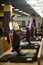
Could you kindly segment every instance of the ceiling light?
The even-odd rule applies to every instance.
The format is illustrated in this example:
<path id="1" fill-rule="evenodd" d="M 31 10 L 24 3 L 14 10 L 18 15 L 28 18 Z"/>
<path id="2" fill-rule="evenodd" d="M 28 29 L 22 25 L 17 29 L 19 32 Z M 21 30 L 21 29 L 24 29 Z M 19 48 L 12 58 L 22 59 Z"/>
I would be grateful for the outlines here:
<path id="1" fill-rule="evenodd" d="M 43 13 L 39 13 L 42 18 L 43 18 Z"/>
<path id="2" fill-rule="evenodd" d="M 19 11 L 21 13 L 24 11 Z"/>
<path id="3" fill-rule="evenodd" d="M 39 0 L 24 0 L 29 4 L 36 4 L 38 1 Z"/>
<path id="4" fill-rule="evenodd" d="M 4 6 L 6 4 L 1 4 L 1 6 Z"/>
<path id="5" fill-rule="evenodd" d="M 25 12 L 21 12 L 24 14 L 28 16 L 31 15 Z"/>
<path id="6" fill-rule="evenodd" d="M 43 2 L 43 0 L 39 0 L 39 2 Z"/>
<path id="7" fill-rule="evenodd" d="M 24 0 L 37 12 L 42 18 L 43 16 L 43 0 Z"/>
<path id="8" fill-rule="evenodd" d="M 19 11 L 19 9 L 14 9 L 14 11 Z"/>
<path id="9" fill-rule="evenodd" d="M 14 8 L 12 5 L 12 10 Z"/>

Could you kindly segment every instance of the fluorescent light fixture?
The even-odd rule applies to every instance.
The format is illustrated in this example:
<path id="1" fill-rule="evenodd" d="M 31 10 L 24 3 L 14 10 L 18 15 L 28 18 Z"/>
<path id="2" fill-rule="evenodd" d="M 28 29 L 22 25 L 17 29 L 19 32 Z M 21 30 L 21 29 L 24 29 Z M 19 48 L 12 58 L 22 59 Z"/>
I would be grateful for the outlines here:
<path id="1" fill-rule="evenodd" d="M 39 6 L 40 7 L 36 6 L 38 7 L 33 7 L 34 10 L 42 17 L 43 17 L 43 13 L 42 12 L 43 8 L 42 8 Z"/>
<path id="2" fill-rule="evenodd" d="M 39 0 L 39 2 L 43 2 L 43 0 Z"/>
<path id="3" fill-rule="evenodd" d="M 28 16 L 31 15 L 27 13 L 26 15 Z"/>
<path id="4" fill-rule="evenodd" d="M 25 12 L 22 12 L 22 14 L 25 14 Z"/>
<path id="5" fill-rule="evenodd" d="M 34 9 L 39 10 L 41 8 L 39 7 L 33 7 Z"/>
<path id="6" fill-rule="evenodd" d="M 29 16 L 31 14 L 25 13 L 27 12 L 22 12 L 22 14 Z"/>
<path id="7" fill-rule="evenodd" d="M 12 10 L 14 8 L 12 5 Z"/>
<path id="8" fill-rule="evenodd" d="M 36 4 L 38 1 L 39 0 L 24 0 L 29 4 Z"/>
<path id="9" fill-rule="evenodd" d="M 19 9 L 14 9 L 14 11 L 19 11 Z"/>
<path id="10" fill-rule="evenodd" d="M 22 13 L 24 11 L 19 11 L 19 13 Z"/>
<path id="11" fill-rule="evenodd" d="M 25 12 L 23 13 L 27 15 L 27 13 Z"/>
<path id="12" fill-rule="evenodd" d="M 6 4 L 1 4 L 1 6 L 4 6 Z"/>
<path id="13" fill-rule="evenodd" d="M 37 3 L 36 6 L 43 6 L 43 3 Z"/>
<path id="14" fill-rule="evenodd" d="M 43 13 L 39 13 L 42 18 L 43 18 Z"/>
<path id="15" fill-rule="evenodd" d="M 43 16 L 43 0 L 24 0 L 37 12 L 42 18 Z"/>

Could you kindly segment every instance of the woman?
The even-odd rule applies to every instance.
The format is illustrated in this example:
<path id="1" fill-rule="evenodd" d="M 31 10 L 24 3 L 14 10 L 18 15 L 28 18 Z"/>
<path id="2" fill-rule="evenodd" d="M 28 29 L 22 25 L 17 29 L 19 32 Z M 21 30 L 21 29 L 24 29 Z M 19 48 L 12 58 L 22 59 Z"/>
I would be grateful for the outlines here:
<path id="1" fill-rule="evenodd" d="M 30 18 L 29 28 L 30 32 L 30 34 L 33 38 L 34 27 L 33 18 Z"/>
<path id="2" fill-rule="evenodd" d="M 9 33 L 12 33 L 13 27 L 12 19 L 11 17 L 9 24 Z"/>
<path id="3" fill-rule="evenodd" d="M 19 26 L 16 20 L 16 17 L 14 15 L 13 20 L 13 31 L 14 29 L 13 34 L 13 43 L 12 48 L 13 48 L 12 52 L 16 51 L 19 55 L 23 55 L 20 53 L 20 33 Z"/>
<path id="4" fill-rule="evenodd" d="M 19 28 L 17 27 L 19 27 L 16 21 L 16 16 L 13 16 L 13 51 L 12 49 L 13 52 L 16 51 L 18 52 L 18 50 L 20 42 L 19 35 L 17 35 L 17 32 Z"/>

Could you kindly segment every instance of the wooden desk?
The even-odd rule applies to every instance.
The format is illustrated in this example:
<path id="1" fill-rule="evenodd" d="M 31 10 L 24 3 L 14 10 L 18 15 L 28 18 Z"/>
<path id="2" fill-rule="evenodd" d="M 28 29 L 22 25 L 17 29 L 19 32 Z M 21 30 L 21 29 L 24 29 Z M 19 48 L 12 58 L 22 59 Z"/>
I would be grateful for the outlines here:
<path id="1" fill-rule="evenodd" d="M 26 65 L 35 65 L 33 64 L 37 65 L 40 65 L 41 60 L 41 56 L 42 46 L 42 42 L 38 41 L 33 41 L 35 42 L 32 41 L 31 43 L 36 43 L 40 44 L 40 47 L 37 58 L 37 62 L 30 63 L 26 63 Z M 9 49 L 9 50 L 0 56 L 0 58 L 5 55 L 8 54 L 15 54 L 11 52 L 12 48 Z M 21 65 L 19 64 L 25 65 L 25 63 L 14 63 L 16 65 Z M 13 65 L 13 63 L 7 62 L 7 63 L 3 65 L 7 65 L 12 64 Z M 23 44 L 22 42 L 21 44 Z"/>

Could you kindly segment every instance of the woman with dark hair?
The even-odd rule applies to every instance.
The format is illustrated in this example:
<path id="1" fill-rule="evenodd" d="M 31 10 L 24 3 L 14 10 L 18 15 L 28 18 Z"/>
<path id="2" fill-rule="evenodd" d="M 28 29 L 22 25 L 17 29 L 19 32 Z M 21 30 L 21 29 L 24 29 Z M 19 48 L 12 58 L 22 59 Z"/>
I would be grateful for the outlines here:
<path id="1" fill-rule="evenodd" d="M 33 18 L 30 18 L 29 28 L 31 37 L 33 37 L 34 29 L 34 27 Z"/>

